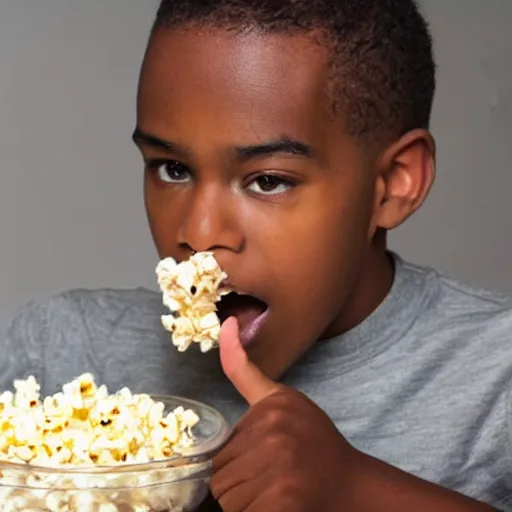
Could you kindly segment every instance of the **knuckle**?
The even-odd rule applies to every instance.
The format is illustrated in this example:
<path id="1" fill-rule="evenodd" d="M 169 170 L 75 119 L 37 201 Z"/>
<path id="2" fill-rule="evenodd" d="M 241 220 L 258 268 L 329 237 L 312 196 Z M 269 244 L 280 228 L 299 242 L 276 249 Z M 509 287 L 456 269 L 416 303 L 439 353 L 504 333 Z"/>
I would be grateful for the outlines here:
<path id="1" fill-rule="evenodd" d="M 287 422 L 287 416 L 286 411 L 279 407 L 275 407 L 266 411 L 264 419 L 265 425 L 268 429 L 272 429 L 273 430 L 281 428 L 285 426 Z"/>
<path id="2" fill-rule="evenodd" d="M 267 448 L 270 453 L 273 453 L 276 458 L 276 463 L 279 468 L 294 468 L 300 452 L 296 440 L 289 436 L 282 434 L 281 435 L 269 436 Z"/>
<path id="3" fill-rule="evenodd" d="M 267 453 L 272 453 L 276 454 L 282 452 L 283 442 L 283 436 L 279 434 L 266 435 L 264 442 Z"/>
<path id="4" fill-rule="evenodd" d="M 272 486 L 270 493 L 275 502 L 280 504 L 281 510 L 288 510 L 301 511 L 301 487 L 297 481 L 293 477 L 287 476 L 283 476 L 277 480 Z"/>
<path id="5" fill-rule="evenodd" d="M 295 446 L 294 440 L 289 438 L 285 438 L 279 448 L 279 456 L 281 467 L 288 468 L 293 468 L 296 466 L 298 457 L 298 450 Z"/>
<path id="6" fill-rule="evenodd" d="M 218 500 L 223 494 L 226 486 L 225 482 L 222 478 L 217 475 L 219 474 L 214 474 L 211 478 L 209 484 L 210 491 L 214 498 Z"/>

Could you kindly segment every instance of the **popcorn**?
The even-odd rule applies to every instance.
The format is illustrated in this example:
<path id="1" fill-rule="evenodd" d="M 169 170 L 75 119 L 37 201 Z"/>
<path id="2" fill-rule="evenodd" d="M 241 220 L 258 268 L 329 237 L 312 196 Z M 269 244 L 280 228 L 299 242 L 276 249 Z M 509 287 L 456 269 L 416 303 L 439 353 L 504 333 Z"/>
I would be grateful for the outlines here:
<path id="1" fill-rule="evenodd" d="M 162 460 L 179 453 L 194 442 L 191 430 L 200 420 L 194 411 L 178 407 L 174 411 L 166 412 L 165 405 L 144 394 L 132 394 L 127 387 L 110 396 L 105 386 L 97 387 L 91 374 L 84 374 L 73 381 L 63 386 L 62 391 L 41 400 L 39 385 L 34 377 L 14 382 L 15 393 L 5 392 L 0 395 L 0 474 L 0 512 L 18 511 L 53 512 L 182 511 L 196 489 L 197 481 L 175 482 L 190 472 L 204 469 L 198 462 L 195 468 L 165 468 L 138 474 L 110 471 L 91 473 L 91 468 L 99 466 L 117 466 Z M 45 472 L 44 467 L 57 469 Z M 61 472 L 69 467 L 73 472 Z"/>
<path id="2" fill-rule="evenodd" d="M 20 409 L 28 409 L 35 408 L 39 402 L 39 395 L 40 387 L 33 376 L 32 376 L 25 380 L 16 380 L 14 383 L 14 387 L 16 391 L 14 398 L 14 406 Z"/>
<path id="3" fill-rule="evenodd" d="M 182 352 L 188 349 L 192 343 L 199 343 L 202 352 L 206 352 L 217 346 L 220 332 L 220 321 L 216 314 L 216 303 L 223 295 L 228 294 L 231 290 L 224 288 L 220 288 L 221 283 L 227 278 L 227 274 L 221 270 L 212 252 L 200 252 L 193 255 L 189 260 L 179 263 L 172 258 L 166 258 L 160 261 L 156 269 L 157 279 L 163 295 L 163 303 L 173 314 L 162 316 L 162 323 L 165 329 L 173 334 L 172 339 L 174 345 Z"/>

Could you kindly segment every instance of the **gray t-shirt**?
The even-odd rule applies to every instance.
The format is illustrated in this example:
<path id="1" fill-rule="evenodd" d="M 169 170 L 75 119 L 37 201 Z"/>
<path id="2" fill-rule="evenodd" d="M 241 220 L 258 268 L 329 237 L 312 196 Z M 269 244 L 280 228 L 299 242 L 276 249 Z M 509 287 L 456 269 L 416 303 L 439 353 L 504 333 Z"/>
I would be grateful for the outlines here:
<path id="1" fill-rule="evenodd" d="M 409 472 L 489 503 L 504 511 L 512 511 L 511 385 L 512 381 L 512 298 L 468 288 L 433 271 L 408 264 L 396 257 L 396 276 L 389 295 L 373 314 L 348 333 L 315 345 L 283 378 L 284 382 L 301 390 L 326 411 L 349 441 L 358 448 Z M 14 318 L 0 347 L 0 389 L 10 388 L 14 379 L 33 374 L 41 381 L 44 393 L 53 393 L 64 383 L 87 371 L 95 374 L 99 382 L 107 384 L 112 391 L 127 385 L 135 392 L 170 393 L 194 398 L 217 406 L 233 423 L 247 407 L 221 372 L 217 353 L 200 354 L 196 349 L 183 354 L 177 352 L 160 323 L 160 315 L 163 311 L 160 295 L 143 289 L 131 290 L 71 291 L 45 302 L 30 304 Z"/>

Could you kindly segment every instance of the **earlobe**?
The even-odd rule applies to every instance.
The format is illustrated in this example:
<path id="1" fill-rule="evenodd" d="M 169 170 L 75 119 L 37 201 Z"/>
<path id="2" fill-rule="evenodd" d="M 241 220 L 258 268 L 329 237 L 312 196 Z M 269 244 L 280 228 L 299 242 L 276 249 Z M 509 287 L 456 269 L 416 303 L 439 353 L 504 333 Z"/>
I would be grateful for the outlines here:
<path id="1" fill-rule="evenodd" d="M 374 219 L 374 227 L 388 230 L 395 228 L 401 224 L 420 207 L 426 198 L 434 181 L 435 173 L 435 142 L 427 130 L 418 129 L 408 133 L 385 150 L 379 160 L 377 169 L 378 175 L 375 190 Z"/>

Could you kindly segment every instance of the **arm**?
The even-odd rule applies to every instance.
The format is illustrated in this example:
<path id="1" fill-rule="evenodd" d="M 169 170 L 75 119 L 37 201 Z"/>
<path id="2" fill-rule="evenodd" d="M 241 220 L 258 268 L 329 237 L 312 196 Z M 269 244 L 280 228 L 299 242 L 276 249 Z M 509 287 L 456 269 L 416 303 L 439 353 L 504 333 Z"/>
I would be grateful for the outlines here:
<path id="1" fill-rule="evenodd" d="M 397 512 L 489 512 L 496 511 L 492 507 L 469 498 L 458 493 L 441 487 L 411 475 L 372 457 L 359 453 L 356 457 L 355 464 L 353 468 L 354 491 L 351 495 L 350 503 L 343 503 L 344 510 L 348 510 L 364 512 L 368 511 Z"/>

